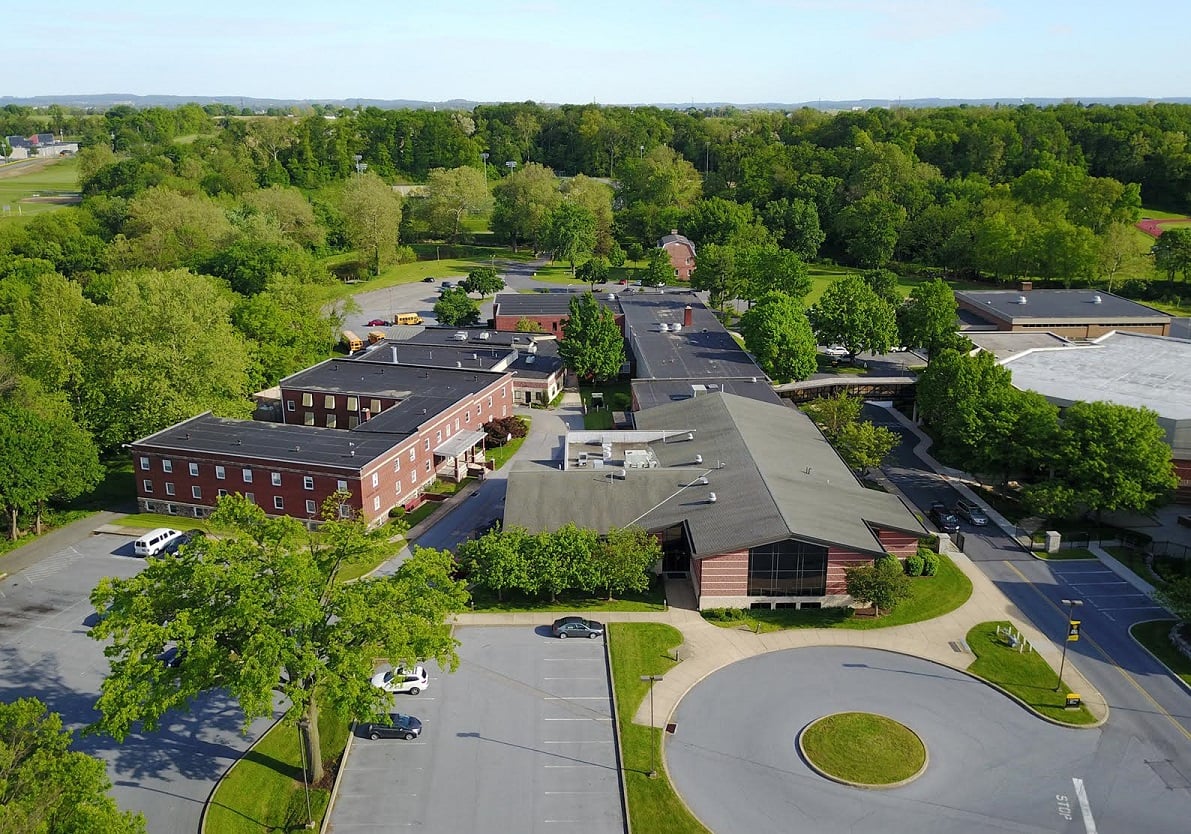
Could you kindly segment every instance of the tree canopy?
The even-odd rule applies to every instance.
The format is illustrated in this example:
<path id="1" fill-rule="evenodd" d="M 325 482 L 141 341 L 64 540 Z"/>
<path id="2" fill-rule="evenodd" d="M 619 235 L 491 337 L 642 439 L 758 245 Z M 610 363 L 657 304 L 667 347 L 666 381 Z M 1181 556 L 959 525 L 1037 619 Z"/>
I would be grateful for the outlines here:
<path id="1" fill-rule="evenodd" d="M 896 313 L 888 302 L 881 298 L 863 278 L 854 274 L 848 274 L 833 281 L 807 314 L 820 345 L 840 344 L 854 357 L 864 350 L 880 355 L 887 352 L 897 341 Z"/>
<path id="2" fill-rule="evenodd" d="M 472 326 L 479 323 L 480 313 L 477 303 L 468 296 L 468 290 L 462 286 L 450 288 L 443 291 L 433 308 L 435 317 L 441 324 L 449 326 Z"/>
<path id="3" fill-rule="evenodd" d="M 742 316 L 740 325 L 746 346 L 760 365 L 771 378 L 782 382 L 805 379 L 817 370 L 815 337 L 800 300 L 783 293 L 774 291 L 766 294 Z"/>
<path id="4" fill-rule="evenodd" d="M 559 344 L 559 353 L 565 365 L 583 380 L 600 381 L 616 377 L 625 361 L 624 340 L 611 312 L 597 301 L 592 294 L 585 293 L 574 297 L 569 301 L 569 315 L 562 328 L 564 338 Z"/>

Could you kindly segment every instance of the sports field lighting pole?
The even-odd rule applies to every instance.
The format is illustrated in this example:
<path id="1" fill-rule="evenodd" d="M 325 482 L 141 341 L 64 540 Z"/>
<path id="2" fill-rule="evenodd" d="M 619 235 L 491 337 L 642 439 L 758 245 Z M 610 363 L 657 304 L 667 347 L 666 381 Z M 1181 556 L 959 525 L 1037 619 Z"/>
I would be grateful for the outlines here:
<path id="1" fill-rule="evenodd" d="M 511 173 L 514 170 L 518 163 L 514 160 L 509 160 L 504 163 Z"/>
<path id="2" fill-rule="evenodd" d="M 363 156 L 358 154 L 353 156 L 355 163 L 355 168 L 358 176 L 362 176 L 362 173 L 367 170 L 368 165 L 362 161 Z"/>
<path id="3" fill-rule="evenodd" d="M 1073 616 L 1074 609 L 1083 604 L 1083 600 L 1073 599 L 1062 599 L 1061 603 L 1068 606 L 1068 620 L 1066 633 L 1063 645 L 1060 668 L 1055 688 L 1055 691 L 1060 691 L 1062 683 L 1062 676 L 1064 669 L 1068 643 L 1078 640 L 1078 630 L 1073 628 L 1074 621 Z"/>
<path id="4" fill-rule="evenodd" d="M 650 709 L 650 722 L 651 734 L 654 727 L 654 712 L 653 689 L 654 683 L 664 680 L 662 675 L 642 675 L 639 680 L 649 683 Z M 651 766 L 648 777 L 652 779 L 657 777 L 656 764 L 656 744 L 651 737 L 650 750 Z"/>
<path id="5" fill-rule="evenodd" d="M 481 169 L 484 174 L 485 182 L 487 185 L 487 161 L 490 156 L 489 152 L 484 151 L 479 154 L 481 161 Z"/>

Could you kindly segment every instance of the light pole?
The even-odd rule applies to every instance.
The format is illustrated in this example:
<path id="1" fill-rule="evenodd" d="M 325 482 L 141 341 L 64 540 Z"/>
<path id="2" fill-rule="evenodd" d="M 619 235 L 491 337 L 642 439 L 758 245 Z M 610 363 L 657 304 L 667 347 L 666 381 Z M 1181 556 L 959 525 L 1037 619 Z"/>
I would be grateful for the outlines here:
<path id="1" fill-rule="evenodd" d="M 509 160 L 504 163 L 511 173 L 514 170 L 518 163 L 514 160 Z"/>
<path id="2" fill-rule="evenodd" d="M 654 712 L 653 689 L 654 683 L 664 680 L 662 675 L 642 675 L 639 680 L 649 683 L 650 711 L 650 727 L 652 732 L 654 725 Z M 648 776 L 650 778 L 656 778 L 657 774 L 656 769 L 656 744 L 651 737 L 650 750 L 651 767 Z"/>
<path id="3" fill-rule="evenodd" d="M 1064 641 L 1060 667 L 1056 684 L 1055 691 L 1060 691 L 1062 684 L 1062 676 L 1065 666 L 1065 659 L 1068 643 L 1075 642 L 1079 639 L 1079 621 L 1073 620 L 1073 613 L 1075 608 L 1083 604 L 1083 600 L 1073 599 L 1062 599 L 1061 603 L 1068 606 L 1068 618 L 1066 634 Z"/>
<path id="4" fill-rule="evenodd" d="M 362 162 L 362 155 L 356 154 L 358 155 L 354 155 L 355 168 L 358 176 L 362 176 L 362 174 L 368 167 L 367 163 Z"/>

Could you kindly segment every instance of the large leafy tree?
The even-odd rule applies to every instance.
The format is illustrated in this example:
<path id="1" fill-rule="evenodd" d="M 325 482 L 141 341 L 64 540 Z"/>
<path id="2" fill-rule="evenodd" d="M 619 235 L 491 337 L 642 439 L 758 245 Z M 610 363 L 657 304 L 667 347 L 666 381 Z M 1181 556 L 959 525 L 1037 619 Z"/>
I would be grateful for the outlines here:
<path id="1" fill-rule="evenodd" d="M 522 242 L 530 241 L 536 250 L 545 236 L 552 213 L 562 200 L 558 181 L 552 170 L 536 163 L 529 163 L 508 175 L 493 187 L 494 203 L 491 225 L 495 234 L 510 243 L 515 251 Z"/>
<path id="2" fill-rule="evenodd" d="M 764 295 L 741 319 L 741 331 L 748 349 L 771 378 L 783 381 L 807 379 L 817 368 L 815 337 L 800 300 L 776 291 Z"/>
<path id="3" fill-rule="evenodd" d="M 770 291 L 778 291 L 799 299 L 803 298 L 810 292 L 811 282 L 807 267 L 794 252 L 769 244 L 738 249 L 735 257 L 736 275 L 739 282 L 737 297 L 755 301 Z"/>
<path id="4" fill-rule="evenodd" d="M 845 568 L 845 581 L 847 591 L 856 601 L 873 605 L 878 616 L 883 607 L 888 613 L 901 600 L 909 596 L 910 592 L 909 580 L 896 557 L 886 556 L 877 559 L 871 564 Z"/>
<path id="5" fill-rule="evenodd" d="M 590 211 L 581 205 L 571 202 L 563 202 L 551 213 L 546 236 L 547 244 L 552 251 L 554 258 L 565 260 L 570 264 L 572 277 L 574 276 L 577 262 L 591 255 L 596 243 L 596 221 Z"/>
<path id="6" fill-rule="evenodd" d="M 461 543 L 456 553 L 458 560 L 467 567 L 471 581 L 496 593 L 500 601 L 506 591 L 530 592 L 533 587 L 529 563 L 530 543 L 532 539 L 523 528 L 511 528 L 490 530 L 478 538 Z"/>
<path id="7" fill-rule="evenodd" d="M 247 721 L 272 714 L 278 694 L 287 701 L 286 718 L 301 726 L 314 781 L 323 775 L 317 717 L 320 703 L 347 719 L 376 717 L 388 711 L 391 696 L 368 682 L 377 656 L 404 665 L 431 658 L 452 671 L 457 665 L 456 645 L 445 618 L 462 609 L 468 599 L 464 584 L 453 579 L 451 554 L 420 548 L 391 575 L 346 584 L 337 580 L 342 567 L 375 559 L 389 548 L 387 531 L 368 531 L 360 521 L 340 515 L 347 494 L 336 494 L 324 505 L 324 525 L 311 534 L 293 517 L 271 517 L 239 495 L 222 498 L 211 520 L 228 532 L 217 538 L 198 539 L 175 554 L 149 560 L 144 570 L 129 579 L 103 578 L 90 598 L 97 611 L 106 612 L 89 634 L 98 641 L 110 641 L 104 651 L 112 664 L 96 706 L 101 718 L 90 729 L 123 740 L 137 725 L 152 731 L 172 709 L 186 709 L 199 695 L 216 687 L 225 690 L 238 702 Z M 159 662 L 156 656 L 173 643 L 182 659 L 176 669 Z"/>
<path id="8" fill-rule="evenodd" d="M 765 223 L 783 247 L 793 251 L 803 262 L 816 258 L 826 236 L 821 227 L 818 212 L 813 202 L 796 198 L 792 199 L 781 198 L 766 205 L 762 212 Z"/>
<path id="9" fill-rule="evenodd" d="M 362 262 L 367 264 L 373 275 L 378 275 L 382 267 L 392 262 L 395 258 L 402 213 L 402 198 L 377 175 L 370 172 L 352 177 L 345 183 L 339 205 L 343 218 L 347 239 L 360 253 Z"/>
<path id="10" fill-rule="evenodd" d="M 833 397 L 816 399 L 802 408 L 812 418 L 849 466 L 859 472 L 879 465 L 899 441 L 898 435 L 890 429 L 860 420 L 861 400 L 842 392 Z"/>
<path id="11" fill-rule="evenodd" d="M 708 292 L 711 305 L 717 308 L 721 307 L 726 300 L 737 297 L 740 291 L 740 282 L 736 265 L 736 251 L 734 247 L 709 244 L 701 247 L 698 262 L 698 267 L 691 275 L 691 285 L 693 289 Z"/>
<path id="12" fill-rule="evenodd" d="M 204 195 L 187 195 L 161 185 L 147 190 L 129 200 L 127 218 L 123 227 L 123 235 L 113 243 L 110 255 L 114 265 L 125 268 L 150 267 L 169 269 L 179 265 L 197 265 L 231 240 L 233 228 L 223 208 Z"/>
<path id="13" fill-rule="evenodd" d="M 585 293 L 570 299 L 568 319 L 562 324 L 563 339 L 559 344 L 559 353 L 565 365 L 584 380 L 597 381 L 613 378 L 618 374 L 625 360 L 624 339 L 611 312 L 597 301 L 593 295 Z"/>
<path id="14" fill-rule="evenodd" d="M 987 414 L 990 404 L 1009 396 L 1012 387 L 1009 370 L 999 365 L 991 354 L 984 352 L 971 356 L 949 348 L 939 352 L 920 376 L 917 386 L 917 405 L 920 416 L 933 431 L 938 444 L 947 454 L 966 457 L 976 454 L 986 441 L 985 436 L 988 425 Z"/>
<path id="15" fill-rule="evenodd" d="M 864 278 L 851 273 L 832 282 L 808 314 L 819 344 L 839 344 L 845 347 L 852 358 L 866 350 L 876 354 L 886 353 L 897 339 L 896 315 L 889 303 L 876 294 Z"/>
<path id="16" fill-rule="evenodd" d="M 595 223 L 595 243 L 594 250 L 598 255 L 611 256 L 616 244 L 612 237 L 613 227 L 613 189 L 608 185 L 581 173 L 564 181 L 561 187 L 563 198 L 568 202 L 581 206 L 591 214 Z"/>
<path id="17" fill-rule="evenodd" d="M 436 168 L 429 171 L 425 186 L 426 197 L 423 209 L 432 235 L 454 241 L 459 239 L 462 231 L 462 223 L 465 218 L 481 215 L 491 209 L 492 199 L 484 173 L 473 167 L 463 166 L 451 169 Z"/>
<path id="18" fill-rule="evenodd" d="M 910 347 L 921 347 L 926 349 L 929 355 L 933 355 L 950 341 L 957 329 L 957 304 L 954 293 L 946 283 L 939 278 L 929 282 L 920 283 L 912 289 L 907 303 L 898 310 L 898 326 L 901 344 Z"/>
<path id="19" fill-rule="evenodd" d="M 459 284 L 467 293 L 476 293 L 482 296 L 488 296 L 501 291 L 505 285 L 504 281 L 494 267 L 478 267 L 470 271 L 466 279 Z"/>
<path id="20" fill-rule="evenodd" d="M 1173 284 L 1177 273 L 1182 273 L 1185 282 L 1191 275 L 1191 229 L 1177 227 L 1164 229 L 1151 250 L 1156 268 L 1167 274 L 1169 283 Z"/>
<path id="21" fill-rule="evenodd" d="M 594 293 L 596 285 L 607 282 L 609 274 L 609 268 L 607 260 L 603 256 L 596 255 L 582 264 L 577 271 L 577 277 L 591 285 Z"/>
<path id="22" fill-rule="evenodd" d="M 46 706 L 34 698 L 25 698 L 9 703 L 0 703 L 0 831 L 10 834 L 142 834 L 146 831 L 143 815 L 120 810 L 107 792 L 112 787 L 103 761 L 71 749 L 71 733 L 63 730 L 60 716 L 47 710 Z"/>
<path id="23" fill-rule="evenodd" d="M 667 251 L 660 248 L 652 248 L 647 255 L 647 263 L 641 279 L 644 286 L 650 286 L 655 287 L 662 286 L 674 278 L 675 271 Z"/>
<path id="24" fill-rule="evenodd" d="M 468 290 L 461 286 L 444 290 L 433 308 L 435 316 L 441 324 L 449 326 L 471 326 L 477 324 L 480 318 L 480 312 L 477 303 L 469 297 Z"/>
<path id="25" fill-rule="evenodd" d="M 643 591 L 649 587 L 651 568 L 662 559 L 661 545 L 655 536 L 637 525 L 623 528 L 613 528 L 596 544 L 591 554 L 591 571 L 592 585 L 605 589 L 610 601 L 614 594 L 623 594 L 626 590 Z"/>
<path id="26" fill-rule="evenodd" d="M 877 194 L 869 194 L 843 208 L 836 218 L 836 224 L 844 242 L 844 247 L 853 260 L 862 267 L 871 268 L 883 267 L 891 259 L 898 240 L 898 234 L 907 219 L 906 209 L 889 199 Z"/>

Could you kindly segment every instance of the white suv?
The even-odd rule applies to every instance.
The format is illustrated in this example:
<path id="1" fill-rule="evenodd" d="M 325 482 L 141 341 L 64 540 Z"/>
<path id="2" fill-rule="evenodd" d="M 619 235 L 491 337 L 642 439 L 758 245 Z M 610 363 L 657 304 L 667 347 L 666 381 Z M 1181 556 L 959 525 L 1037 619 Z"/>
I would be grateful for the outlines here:
<path id="1" fill-rule="evenodd" d="M 386 671 L 377 672 L 371 679 L 372 685 L 391 693 L 404 693 L 416 695 L 428 687 L 428 677 L 425 669 L 421 665 L 411 669 L 400 667 Z"/>

